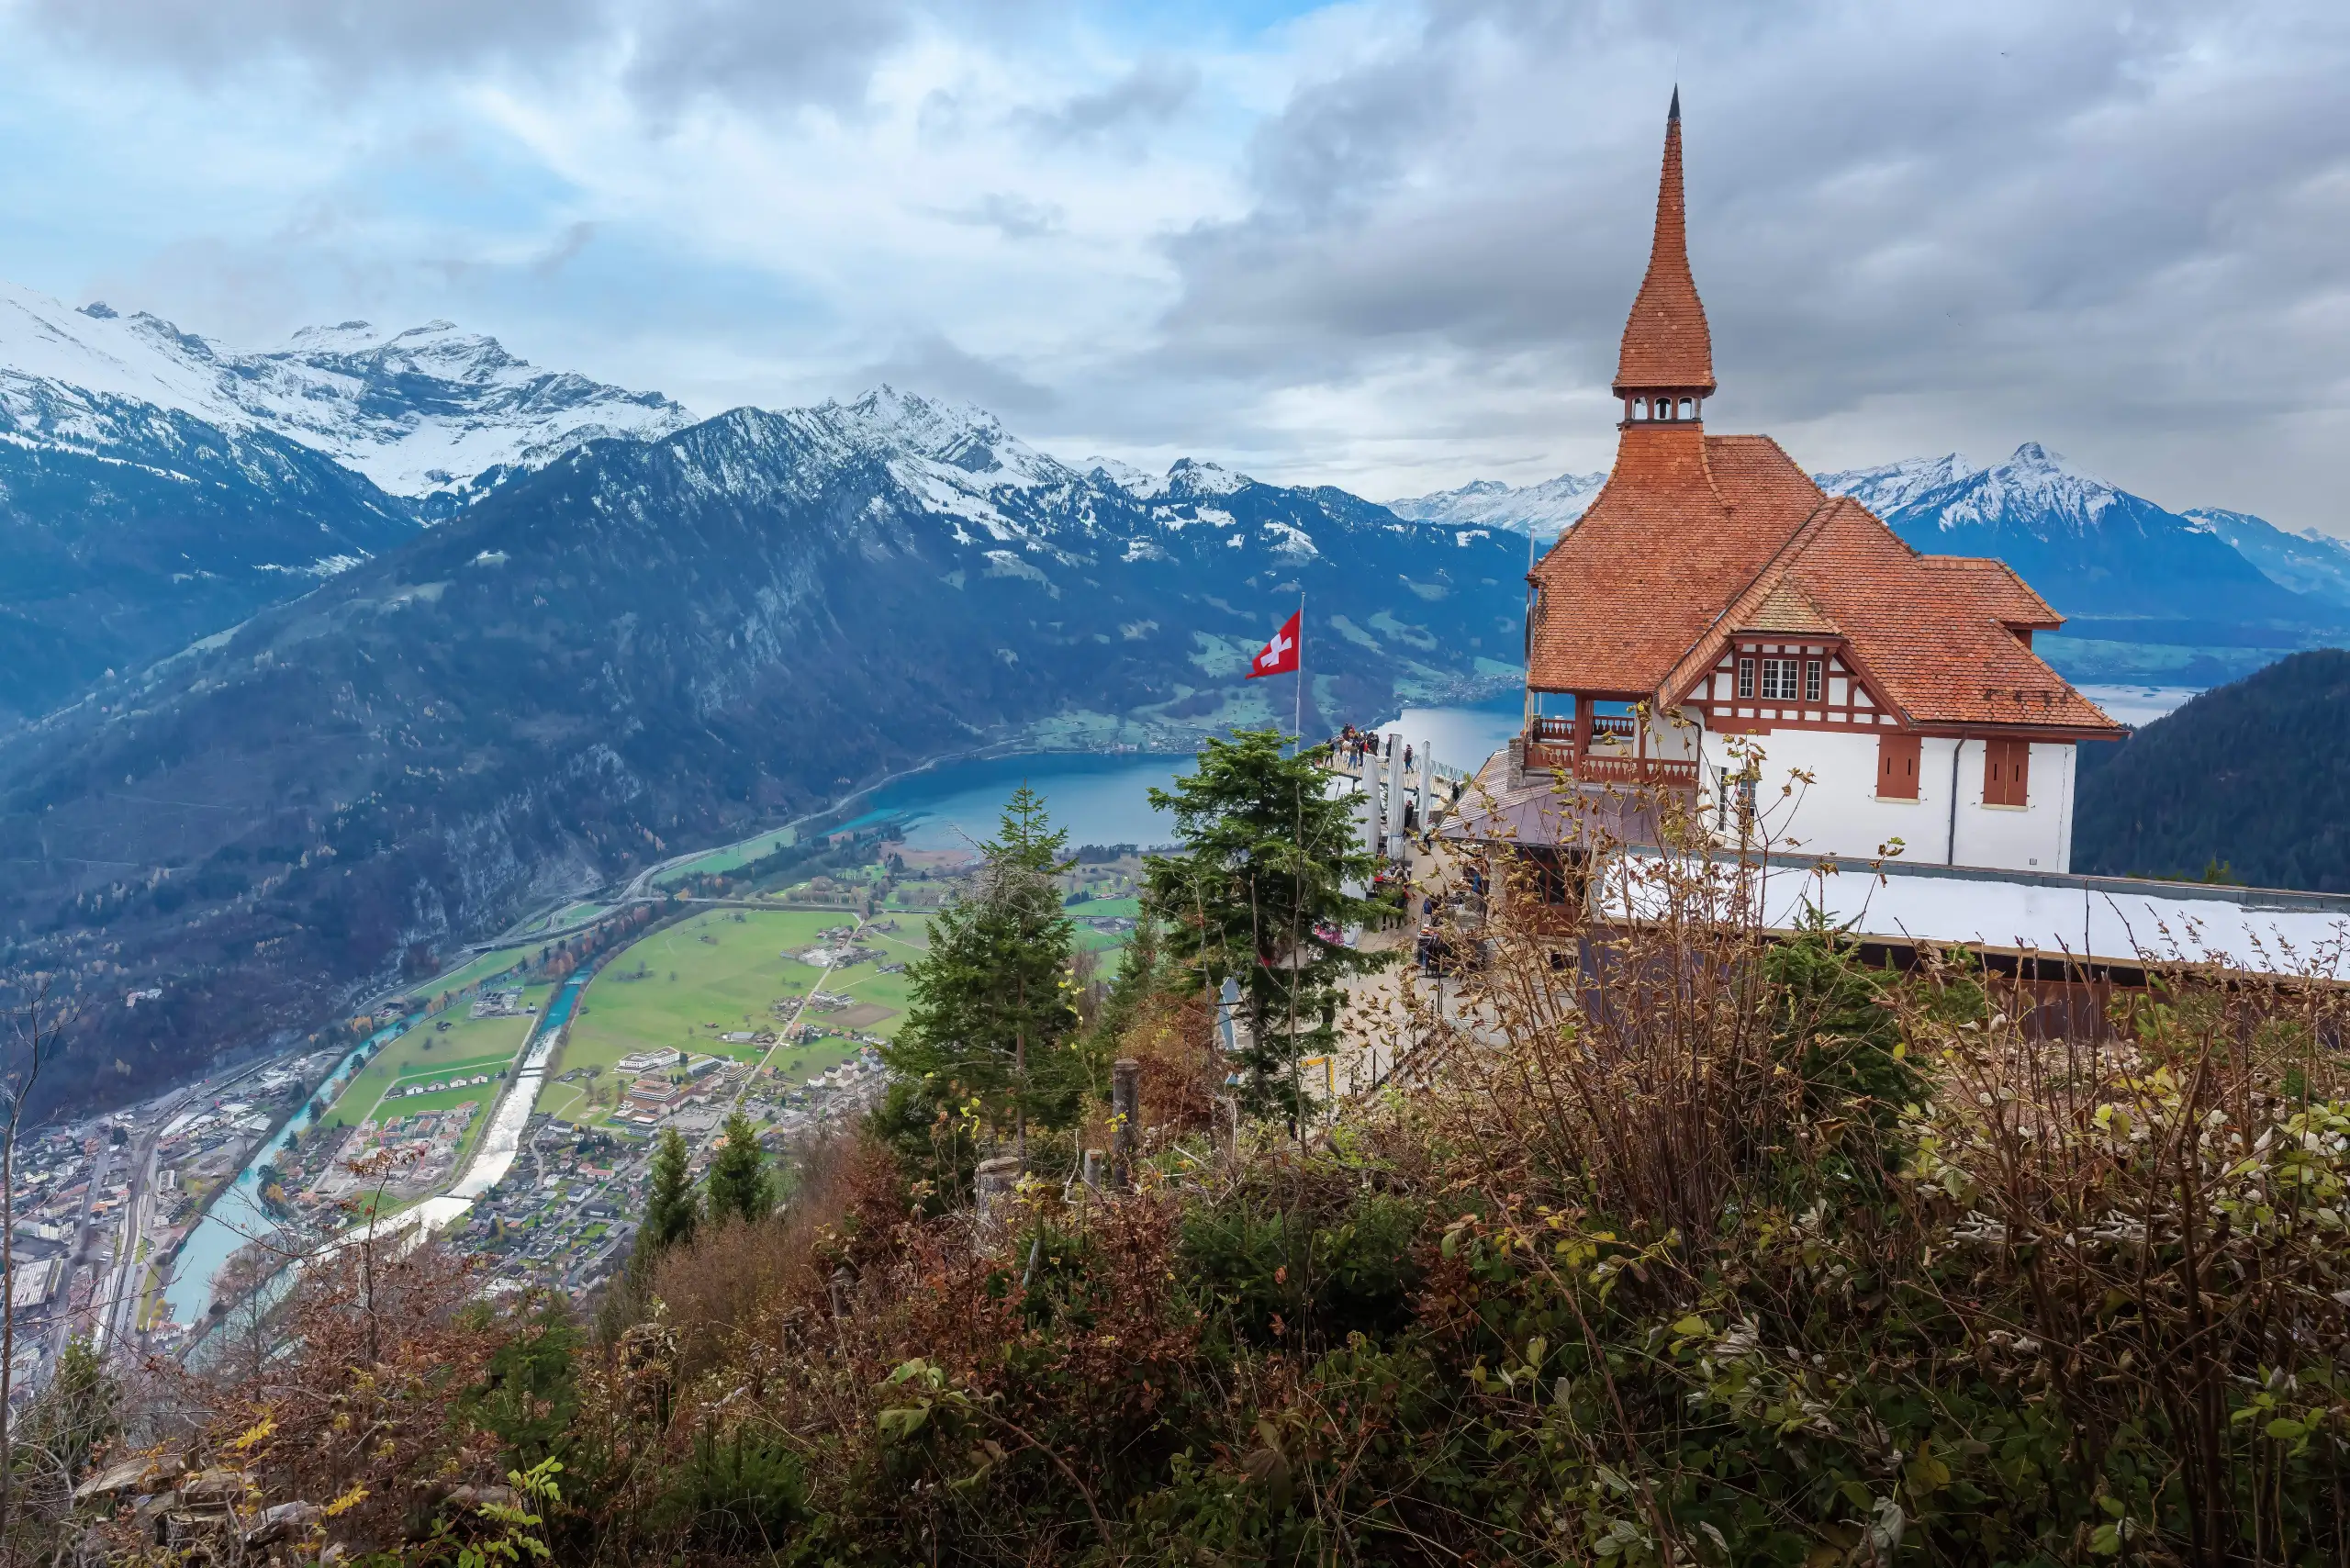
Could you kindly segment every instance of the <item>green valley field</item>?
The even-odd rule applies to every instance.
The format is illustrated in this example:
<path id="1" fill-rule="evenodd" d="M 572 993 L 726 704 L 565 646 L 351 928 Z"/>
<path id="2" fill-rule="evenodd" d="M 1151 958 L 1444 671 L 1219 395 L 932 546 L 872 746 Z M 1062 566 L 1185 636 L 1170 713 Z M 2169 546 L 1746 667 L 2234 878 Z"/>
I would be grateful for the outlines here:
<path id="1" fill-rule="evenodd" d="M 526 1042 L 537 1015 L 472 1020 L 459 1008 L 442 1018 L 425 1022 L 384 1047 L 341 1093 L 320 1124 L 354 1126 L 375 1115 L 385 1095 L 397 1087 L 442 1081 L 462 1069 L 465 1076 L 487 1072 L 495 1079 L 511 1066 Z M 391 1114 L 446 1108 L 470 1097 L 487 1104 L 497 1096 L 498 1082 L 402 1099 Z M 522 999 L 527 1007 L 544 1008 L 552 988 L 538 984 L 526 989 Z"/>
<path id="2" fill-rule="evenodd" d="M 583 1083 L 554 1081 L 561 1074 L 612 1066 L 632 1052 L 665 1047 L 755 1063 L 768 1057 L 769 1047 L 754 1043 L 723 1041 L 723 1034 L 781 1030 L 822 973 L 789 956 L 817 944 L 821 931 L 850 923 L 850 917 L 826 911 L 715 910 L 697 915 L 643 939 L 610 960 L 585 992 L 538 1107 L 559 1119 L 586 1123 L 604 1114 L 588 1105 Z M 822 989 L 852 999 L 847 1012 L 809 1014 L 806 1021 L 823 1028 L 884 1035 L 893 1032 L 907 1002 L 903 974 L 881 974 L 874 963 L 834 971 Z M 849 1058 L 856 1047 L 842 1039 L 776 1047 L 771 1064 L 795 1081 L 814 1076 Z M 897 914 L 898 933 L 866 932 L 859 941 L 890 954 L 886 962 L 904 963 L 919 954 L 924 922 L 920 915 Z"/>

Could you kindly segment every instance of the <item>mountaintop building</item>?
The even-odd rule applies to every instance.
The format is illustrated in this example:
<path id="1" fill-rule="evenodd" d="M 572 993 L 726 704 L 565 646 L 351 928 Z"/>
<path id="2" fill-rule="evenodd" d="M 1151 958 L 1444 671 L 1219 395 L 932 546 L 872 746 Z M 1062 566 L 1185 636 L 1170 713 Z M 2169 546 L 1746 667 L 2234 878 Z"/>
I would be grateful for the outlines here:
<path id="1" fill-rule="evenodd" d="M 1622 405 L 1617 457 L 1602 493 L 1529 573 L 1526 728 L 1480 777 L 1490 806 L 1464 813 L 1460 836 L 1507 835 L 1536 844 L 1575 830 L 1560 797 L 1579 795 L 1612 833 L 1637 842 L 1661 792 L 1682 792 L 1726 846 L 1764 835 L 1805 857 L 1896 857 L 1900 863 L 2062 873 L 2070 869 L 2076 745 L 2121 739 L 2125 732 L 2034 654 L 2032 638 L 2064 619 L 1998 560 L 1921 554 L 1854 498 L 1827 494 L 1768 436 L 1708 434 L 1703 409 L 1716 390 L 1708 323 L 1688 264 L 1678 90 L 1668 117 L 1651 258 L 1624 330 L 1613 389 Z"/>

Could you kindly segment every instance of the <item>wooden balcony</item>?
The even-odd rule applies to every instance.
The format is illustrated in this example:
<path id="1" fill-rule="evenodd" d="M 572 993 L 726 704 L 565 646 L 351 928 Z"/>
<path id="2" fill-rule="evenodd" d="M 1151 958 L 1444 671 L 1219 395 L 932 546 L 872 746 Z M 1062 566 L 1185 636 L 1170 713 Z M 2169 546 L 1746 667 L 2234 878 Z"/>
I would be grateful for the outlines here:
<path id="1" fill-rule="evenodd" d="M 1573 782 L 1620 787 L 1695 790 L 1699 783 L 1699 762 L 1652 758 L 1642 755 L 1645 738 L 1631 715 L 1592 714 L 1588 735 L 1579 736 L 1574 719 L 1534 718 L 1524 732 L 1526 769 L 1549 770 Z"/>

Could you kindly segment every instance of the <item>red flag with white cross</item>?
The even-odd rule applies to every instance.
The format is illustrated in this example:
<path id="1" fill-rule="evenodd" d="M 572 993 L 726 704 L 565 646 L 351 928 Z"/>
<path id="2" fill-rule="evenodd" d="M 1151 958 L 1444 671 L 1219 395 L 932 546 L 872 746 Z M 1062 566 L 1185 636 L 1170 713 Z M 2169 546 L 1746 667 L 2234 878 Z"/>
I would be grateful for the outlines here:
<path id="1" fill-rule="evenodd" d="M 1294 672 L 1300 668 L 1302 627 L 1302 607 L 1283 625 L 1255 658 L 1248 672 L 1248 678 Z"/>

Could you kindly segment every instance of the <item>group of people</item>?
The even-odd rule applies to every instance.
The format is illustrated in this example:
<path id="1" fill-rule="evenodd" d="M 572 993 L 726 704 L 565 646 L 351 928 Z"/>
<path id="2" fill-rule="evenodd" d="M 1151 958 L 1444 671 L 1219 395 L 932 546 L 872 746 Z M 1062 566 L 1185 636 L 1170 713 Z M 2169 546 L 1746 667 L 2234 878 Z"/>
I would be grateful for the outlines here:
<path id="1" fill-rule="evenodd" d="M 1345 760 L 1350 770 L 1360 773 L 1366 757 L 1385 756 L 1382 738 L 1378 733 L 1363 731 L 1351 723 L 1342 728 L 1333 744 L 1336 755 Z M 1404 771 L 1409 772 L 1414 765 L 1414 748 L 1406 743 L 1402 750 Z"/>

